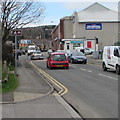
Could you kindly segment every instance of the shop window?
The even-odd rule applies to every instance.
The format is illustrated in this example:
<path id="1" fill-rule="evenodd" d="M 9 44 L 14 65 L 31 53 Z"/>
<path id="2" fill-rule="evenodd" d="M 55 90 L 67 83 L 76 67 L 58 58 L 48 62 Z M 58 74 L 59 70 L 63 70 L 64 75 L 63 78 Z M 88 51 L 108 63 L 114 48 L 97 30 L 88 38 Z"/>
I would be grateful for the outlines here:
<path id="1" fill-rule="evenodd" d="M 73 45 L 73 49 L 77 48 L 75 47 L 80 47 L 82 45 L 79 43 L 74 43 Z"/>

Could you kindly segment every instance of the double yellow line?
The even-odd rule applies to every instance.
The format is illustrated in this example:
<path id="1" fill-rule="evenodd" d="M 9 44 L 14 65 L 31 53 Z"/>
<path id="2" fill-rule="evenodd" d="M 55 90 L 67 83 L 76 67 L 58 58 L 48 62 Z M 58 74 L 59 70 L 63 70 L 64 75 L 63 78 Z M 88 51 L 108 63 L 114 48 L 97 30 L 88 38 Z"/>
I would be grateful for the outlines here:
<path id="1" fill-rule="evenodd" d="M 48 74 L 44 71 L 36 66 L 36 65 L 31 62 L 31 64 L 35 67 L 37 71 L 41 73 L 42 75 L 48 79 L 59 88 L 60 88 L 60 91 L 57 93 L 61 96 L 67 93 L 68 91 L 68 89 L 63 85 L 55 79 Z"/>

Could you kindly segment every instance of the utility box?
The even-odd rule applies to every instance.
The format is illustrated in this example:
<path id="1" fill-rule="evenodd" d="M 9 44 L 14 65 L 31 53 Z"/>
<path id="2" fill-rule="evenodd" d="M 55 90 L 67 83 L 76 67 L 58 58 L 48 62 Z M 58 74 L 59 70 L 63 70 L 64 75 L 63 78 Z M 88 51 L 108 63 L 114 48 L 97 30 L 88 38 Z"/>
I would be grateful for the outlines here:
<path id="1" fill-rule="evenodd" d="M 98 59 L 99 57 L 99 51 L 93 51 L 93 57 L 94 59 Z"/>

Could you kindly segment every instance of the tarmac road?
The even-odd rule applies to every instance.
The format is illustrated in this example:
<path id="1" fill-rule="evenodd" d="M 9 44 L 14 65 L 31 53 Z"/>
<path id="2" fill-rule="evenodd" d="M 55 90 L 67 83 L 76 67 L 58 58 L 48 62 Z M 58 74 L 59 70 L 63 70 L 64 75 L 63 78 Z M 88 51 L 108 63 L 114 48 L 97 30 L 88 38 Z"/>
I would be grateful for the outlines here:
<path id="1" fill-rule="evenodd" d="M 34 65 L 35 64 L 47 73 L 54 78 L 68 89 L 68 92 L 63 96 L 67 102 L 71 104 L 83 117 L 84 118 L 117 118 L 118 116 L 118 77 L 115 72 L 111 71 L 107 72 L 102 71 L 100 64 L 90 64 L 90 63 L 86 65 L 80 64 L 71 64 L 69 70 L 63 69 L 55 69 L 51 70 L 46 68 L 46 62 L 45 60 L 41 61 L 33 61 Z"/>

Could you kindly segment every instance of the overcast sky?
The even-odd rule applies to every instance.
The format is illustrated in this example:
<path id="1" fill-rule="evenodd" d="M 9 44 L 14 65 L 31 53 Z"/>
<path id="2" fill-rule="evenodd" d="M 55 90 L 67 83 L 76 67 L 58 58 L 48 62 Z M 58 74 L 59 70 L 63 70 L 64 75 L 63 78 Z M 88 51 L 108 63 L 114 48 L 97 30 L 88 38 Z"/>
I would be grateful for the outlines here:
<path id="1" fill-rule="evenodd" d="M 115 11 L 118 11 L 118 0 L 105 0 L 103 1 L 105 2 L 100 2 L 104 0 L 86 0 L 84 0 L 89 2 L 82 2 L 82 0 L 74 0 L 76 2 L 74 2 L 69 0 L 70 1 L 68 2 L 63 2 L 63 0 L 55 0 L 58 2 L 54 2 L 54 0 L 42 0 L 45 1 L 41 3 L 45 6 L 46 9 L 44 15 L 45 13 L 45 17 L 40 23 L 28 25 L 30 26 L 34 26 L 32 27 L 36 26 L 47 25 L 51 25 L 55 24 L 55 25 L 59 24 L 60 17 L 61 18 L 67 16 L 68 16 L 72 15 L 74 11 L 77 11 L 78 12 L 84 9 L 94 3 L 97 2 L 101 4 L 106 7 Z M 38 1 L 40 0 L 35 0 Z M 67 1 L 69 1 L 67 0 L 65 0 Z"/>

